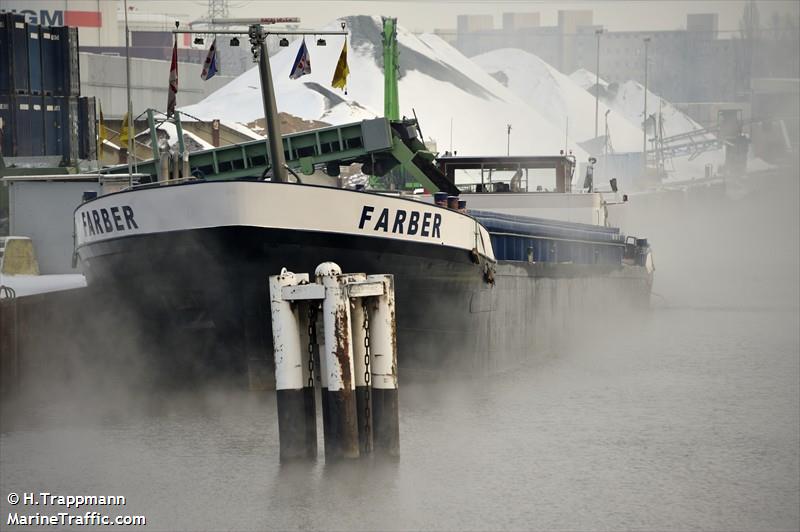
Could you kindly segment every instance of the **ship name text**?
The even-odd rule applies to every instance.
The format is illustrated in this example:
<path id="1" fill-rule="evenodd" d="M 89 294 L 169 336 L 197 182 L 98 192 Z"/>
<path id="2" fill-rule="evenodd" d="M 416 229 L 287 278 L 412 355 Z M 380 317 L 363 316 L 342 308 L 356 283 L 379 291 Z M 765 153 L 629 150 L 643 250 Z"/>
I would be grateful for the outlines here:
<path id="1" fill-rule="evenodd" d="M 113 206 L 109 208 L 102 208 L 87 210 L 81 213 L 81 217 L 83 229 L 83 233 L 85 237 L 105 234 L 126 232 L 140 228 L 135 220 L 133 209 L 127 205 L 122 206 Z"/>
<path id="2" fill-rule="evenodd" d="M 396 234 L 417 235 L 424 237 L 441 238 L 441 231 L 442 215 L 438 213 L 424 212 L 413 210 L 383 208 L 378 213 L 373 206 L 365 205 L 362 209 L 359 225 L 359 229 L 370 228 L 374 231 Z"/>

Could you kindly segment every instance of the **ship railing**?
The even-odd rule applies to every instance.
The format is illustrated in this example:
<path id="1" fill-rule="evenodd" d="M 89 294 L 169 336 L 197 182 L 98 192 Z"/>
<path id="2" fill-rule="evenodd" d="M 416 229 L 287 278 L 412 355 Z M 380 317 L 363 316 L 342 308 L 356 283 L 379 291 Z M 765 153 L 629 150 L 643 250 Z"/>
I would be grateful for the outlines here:
<path id="1" fill-rule="evenodd" d="M 143 183 L 134 183 L 122 189 L 123 190 L 130 190 L 147 188 L 151 188 L 159 186 L 165 186 L 181 184 L 194 181 L 204 181 L 203 179 L 195 176 L 187 176 L 189 177 L 175 178 L 171 178 Z"/>

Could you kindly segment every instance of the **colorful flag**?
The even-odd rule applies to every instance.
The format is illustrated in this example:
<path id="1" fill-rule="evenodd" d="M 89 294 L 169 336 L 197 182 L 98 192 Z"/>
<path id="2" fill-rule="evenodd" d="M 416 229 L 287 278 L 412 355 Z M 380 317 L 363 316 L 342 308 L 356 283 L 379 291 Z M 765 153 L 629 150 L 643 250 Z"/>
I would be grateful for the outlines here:
<path id="1" fill-rule="evenodd" d="M 336 67 L 331 84 L 335 88 L 345 89 L 347 81 L 347 77 L 349 74 L 349 69 L 347 61 L 347 43 L 346 38 L 338 61 Z"/>
<path id="2" fill-rule="evenodd" d="M 127 148 L 129 137 L 128 112 L 124 116 L 120 130 L 119 137 L 119 143 L 121 147 Z"/>
<path id="3" fill-rule="evenodd" d="M 167 114 L 168 117 L 174 115 L 176 104 L 176 97 L 178 89 L 178 73 L 177 50 L 177 36 L 176 36 L 173 48 L 171 64 L 170 68 L 168 93 Z"/>
<path id="4" fill-rule="evenodd" d="M 290 74 L 290 79 L 296 79 L 304 75 L 311 73 L 311 62 L 305 42 L 304 38 L 299 49 Z"/>
<path id="5" fill-rule="evenodd" d="M 216 38 L 212 43 L 207 56 L 204 63 L 203 69 L 201 73 L 201 79 L 206 81 L 215 75 L 218 71 L 216 61 Z"/>
<path id="6" fill-rule="evenodd" d="M 106 128 L 104 122 L 104 118 L 102 109 L 102 105 L 98 100 L 99 112 L 98 129 L 99 151 L 99 159 L 102 160 L 104 151 L 104 143 L 107 138 L 107 133 Z"/>

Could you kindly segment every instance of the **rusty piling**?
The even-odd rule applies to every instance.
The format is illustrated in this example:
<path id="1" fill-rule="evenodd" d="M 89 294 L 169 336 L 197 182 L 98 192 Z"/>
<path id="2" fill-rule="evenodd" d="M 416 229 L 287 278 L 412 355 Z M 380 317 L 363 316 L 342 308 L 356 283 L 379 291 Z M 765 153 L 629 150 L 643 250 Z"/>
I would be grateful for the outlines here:
<path id="1" fill-rule="evenodd" d="M 350 310 L 346 287 L 347 278 L 341 275 L 340 267 L 332 263 L 322 263 L 316 270 L 317 277 L 321 278 L 325 291 L 322 315 L 324 326 L 325 350 L 320 357 L 324 356 L 328 385 L 326 393 L 328 425 L 325 429 L 325 436 L 326 459 L 355 458 L 359 457 L 358 433 L 354 373 Z"/>
<path id="2" fill-rule="evenodd" d="M 374 449 L 385 455 L 399 456 L 397 353 L 393 275 L 343 274 L 336 263 L 324 262 L 315 271 L 315 283 L 308 283 L 308 275 L 297 275 L 285 270 L 269 279 L 278 402 L 281 460 L 317 456 L 315 381 L 320 383 L 321 391 L 325 457 L 330 460 L 368 456 Z M 317 310 L 321 301 L 321 314 Z"/>
<path id="3" fill-rule="evenodd" d="M 384 286 L 383 294 L 375 297 L 368 306 L 371 342 L 372 411 L 374 452 L 395 457 L 399 455 L 399 414 L 396 331 L 394 287 L 394 279 L 392 275 L 369 275 L 367 281 L 381 281 Z"/>
<path id="4" fill-rule="evenodd" d="M 368 299 L 353 297 L 350 300 L 355 385 L 358 429 L 359 437 L 359 449 L 362 456 L 370 455 L 373 446 L 371 402 L 370 344 L 369 323 L 367 311 Z M 351 274 L 349 282 L 364 282 L 368 277 L 364 274 Z"/>
<path id="5" fill-rule="evenodd" d="M 303 458 L 316 458 L 317 452 L 316 417 L 313 388 L 308 388 L 309 370 L 304 361 L 301 341 L 303 329 L 299 311 L 299 305 L 282 298 L 282 288 L 295 286 L 308 281 L 308 274 L 297 275 L 284 269 L 281 274 L 269 278 L 270 297 L 275 363 L 275 369 L 280 446 L 280 460 L 285 461 Z"/>

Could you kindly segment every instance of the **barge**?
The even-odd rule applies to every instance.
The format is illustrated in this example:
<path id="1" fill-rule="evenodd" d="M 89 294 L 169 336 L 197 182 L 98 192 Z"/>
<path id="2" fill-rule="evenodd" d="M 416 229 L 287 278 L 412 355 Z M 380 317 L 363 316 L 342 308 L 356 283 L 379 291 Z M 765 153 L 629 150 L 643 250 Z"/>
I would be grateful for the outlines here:
<path id="1" fill-rule="evenodd" d="M 616 227 L 492 211 L 451 209 L 432 203 L 431 198 L 264 180 L 263 141 L 257 147 L 235 146 L 190 155 L 189 169 L 206 168 L 201 177 L 158 181 L 158 163 L 139 164 L 139 173 L 152 174 L 153 181 L 86 201 L 75 210 L 76 254 L 89 284 L 135 307 L 144 320 L 146 335 L 157 340 L 159 361 L 176 370 L 244 375 L 252 364 L 271 365 L 271 334 L 267 277 L 284 269 L 311 273 L 320 262 L 334 261 L 345 271 L 394 274 L 399 366 L 403 369 L 436 370 L 454 363 L 467 371 L 493 371 L 552 352 L 555 342 L 582 314 L 602 316 L 618 305 L 647 306 L 654 274 L 648 241 L 624 236 Z M 339 127 L 372 135 L 371 140 L 346 143 L 337 127 L 283 138 L 288 166 L 330 168 L 354 162 L 385 170 L 400 166 L 435 190 L 458 191 L 417 138 L 409 134 L 414 123 L 379 120 Z M 563 186 L 571 160 L 560 157 L 555 171 Z M 561 191 L 537 195 L 545 202 L 577 192 Z M 376 144 L 374 133 L 383 123 L 385 140 Z M 320 141 L 330 135 L 342 144 L 332 146 Z M 512 200 L 515 193 L 486 193 Z M 218 171 L 221 160 L 226 160 L 227 173 Z"/>

